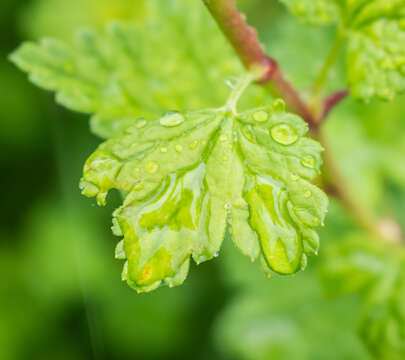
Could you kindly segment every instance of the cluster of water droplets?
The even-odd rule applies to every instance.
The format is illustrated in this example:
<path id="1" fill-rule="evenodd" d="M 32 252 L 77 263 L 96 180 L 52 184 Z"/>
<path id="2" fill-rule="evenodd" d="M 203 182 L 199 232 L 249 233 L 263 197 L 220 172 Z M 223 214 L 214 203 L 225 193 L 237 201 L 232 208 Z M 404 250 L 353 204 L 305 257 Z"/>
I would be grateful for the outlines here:
<path id="1" fill-rule="evenodd" d="M 186 120 L 184 115 L 177 111 L 167 111 L 159 120 L 160 125 L 164 127 L 171 128 L 175 127 L 180 125 Z M 158 162 L 154 160 L 148 160 L 145 164 L 145 169 L 147 173 L 153 174 L 159 171 L 160 166 Z M 131 134 L 133 132 L 146 126 L 147 122 L 145 119 L 141 118 L 136 121 L 134 126 L 127 130 L 127 133 Z M 191 150 L 195 150 L 200 144 L 204 146 L 208 142 L 205 140 L 194 140 L 187 146 Z M 181 144 L 174 145 L 174 149 L 177 153 L 181 153 L 185 150 L 185 146 Z M 139 191 L 144 189 L 143 184 L 141 180 L 134 186 L 134 190 Z M 159 150 L 161 154 L 169 153 L 169 146 L 161 146 Z M 138 177 L 141 170 L 138 166 L 134 170 L 134 175 Z M 226 141 L 226 138 L 220 136 L 220 141 Z"/>
<path id="2" fill-rule="evenodd" d="M 286 146 L 292 145 L 299 139 L 299 135 L 297 131 L 294 127 L 287 123 L 278 123 L 271 128 L 270 133 L 273 140 L 279 144 Z M 301 158 L 301 164 L 307 168 L 313 169 L 317 166 L 317 161 L 315 157 L 309 154 L 305 155 Z M 252 116 L 253 120 L 259 123 L 264 123 L 269 119 L 269 115 L 265 110 L 260 110 L 253 113 Z M 283 103 L 280 106 L 276 104 L 276 107 L 282 107 Z M 292 176 L 297 176 L 296 174 Z"/>

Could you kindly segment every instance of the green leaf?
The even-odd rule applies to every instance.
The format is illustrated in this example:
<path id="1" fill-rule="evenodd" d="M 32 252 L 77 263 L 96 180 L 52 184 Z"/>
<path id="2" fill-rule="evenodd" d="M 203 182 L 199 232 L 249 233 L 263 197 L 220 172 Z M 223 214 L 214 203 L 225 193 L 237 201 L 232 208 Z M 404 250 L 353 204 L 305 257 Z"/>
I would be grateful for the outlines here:
<path id="1" fill-rule="evenodd" d="M 46 36 L 54 36 L 60 39 L 70 40 L 71 35 L 79 28 L 85 26 L 90 26 L 101 30 L 105 24 L 113 20 L 124 20 L 122 21 L 142 20 L 151 14 L 151 3 L 156 2 L 156 0 L 96 0 L 33 0 L 23 6 L 19 24 L 28 37 L 37 39 Z M 171 0 L 169 5 L 173 8 L 173 4 L 181 4 L 183 8 L 187 9 L 184 13 L 189 13 L 198 6 L 198 2 L 191 2 L 188 0 Z M 238 4 L 243 10 L 247 9 L 251 9 L 258 5 L 259 0 L 238 0 Z M 160 3 L 162 13 L 166 10 L 168 2 L 163 0 L 157 0 Z M 63 14 L 63 21 L 57 16 L 51 16 L 51 14 Z M 7 12 L 2 13 L 1 15 L 8 16 Z"/>
<path id="2" fill-rule="evenodd" d="M 326 301 L 313 285 L 304 281 L 301 276 L 297 279 L 276 279 L 281 282 L 274 286 L 269 286 L 266 292 L 253 292 L 249 289 L 241 294 L 236 295 L 220 315 L 215 328 L 215 338 L 217 346 L 229 359 L 248 360 L 265 360 L 269 359 L 286 360 L 297 359 L 308 360 L 319 359 L 338 360 L 343 359 L 370 360 L 370 356 L 364 348 L 356 333 L 354 322 L 358 308 L 355 302 L 346 299 L 337 301 Z M 302 283 L 315 293 L 303 296 L 301 291 L 306 290 Z"/>
<path id="3" fill-rule="evenodd" d="M 397 21 L 381 19 L 368 25 L 363 26 L 350 36 L 348 46 L 347 53 L 348 81 L 354 96 L 367 100 L 374 96 L 384 99 L 391 100 L 396 94 L 405 91 L 405 35 L 404 26 Z"/>
<path id="4" fill-rule="evenodd" d="M 124 192 L 126 196 L 123 205 L 114 212 L 114 233 L 124 237 L 123 247 L 127 260 L 122 278 L 139 291 L 153 290 L 163 281 L 170 286 L 182 284 L 188 272 L 190 256 L 198 263 L 209 260 L 218 254 L 227 228 L 237 248 L 253 260 L 261 255 L 265 269 L 284 274 L 295 273 L 306 263 L 306 254 L 317 253 L 318 237 L 313 229 L 322 225 L 327 205 L 327 199 L 323 192 L 308 181 L 320 173 L 322 147 L 317 142 L 305 137 L 307 126 L 298 116 L 285 112 L 283 102 L 277 101 L 263 107 L 240 113 L 227 107 L 186 113 L 170 112 L 155 121 L 139 120 L 127 129 L 125 134 L 111 139 L 102 144 L 86 163 L 81 186 L 84 195 L 97 197 L 99 204 L 104 204 L 108 191 L 114 188 Z"/>
<path id="5" fill-rule="evenodd" d="M 11 60 L 28 73 L 31 80 L 40 87 L 56 92 L 56 101 L 72 110 L 92 114 L 91 127 L 93 132 L 105 138 L 118 135 L 138 117 L 155 118 L 168 109 L 198 109 L 222 105 L 227 98 L 228 90 L 224 80 L 242 71 L 240 64 L 201 2 L 148 0 L 142 23 L 134 22 L 127 24 L 117 22 L 107 25 L 104 31 L 81 30 L 72 44 L 56 39 L 44 39 L 38 43 L 29 42 L 25 43 L 11 55 Z M 252 97 L 254 105 L 264 97 L 258 96 L 263 90 L 255 90 Z M 210 46 L 209 52 L 205 47 L 209 42 Z"/>
<path id="6" fill-rule="evenodd" d="M 386 270 L 387 264 L 386 255 L 378 241 L 363 233 L 355 233 L 340 239 L 336 242 L 325 247 L 325 255 L 322 268 L 322 276 L 324 287 L 327 293 L 334 296 L 343 294 L 349 292 L 355 292 L 367 290 L 375 283 Z"/>
<path id="7" fill-rule="evenodd" d="M 405 292 L 405 263 L 402 259 L 402 262 L 393 262 L 387 269 L 385 276 L 381 278 L 370 295 L 367 308 L 360 325 L 360 335 L 372 353 L 377 358 L 382 358 L 390 360 L 399 360 L 405 358 L 405 306 L 404 302 Z"/>
<path id="8" fill-rule="evenodd" d="M 376 239 L 364 233 L 359 233 L 350 236 L 326 248 L 322 269 L 323 284 L 328 294 L 335 295 L 350 292 L 361 292 L 363 299 L 364 307 L 359 329 L 362 340 L 374 356 L 379 359 L 402 359 L 405 354 L 405 307 L 403 301 L 405 294 L 405 254 L 403 248 L 393 243 L 387 243 L 382 239 Z"/>
<path id="9" fill-rule="evenodd" d="M 315 25 L 319 25 L 328 24 L 336 21 L 339 17 L 339 8 L 335 0 L 280 0 L 292 13 L 300 18 L 303 22 Z"/>
<path id="10" fill-rule="evenodd" d="M 376 96 L 382 99 L 390 100 L 397 94 L 405 90 L 405 4 L 405 0 L 322 0 L 318 1 L 306 0 L 281 0 L 290 10 L 305 22 L 317 25 L 334 23 L 339 26 L 340 35 L 347 38 L 346 62 L 347 72 L 347 80 L 353 96 L 366 100 Z"/>
<path id="11" fill-rule="evenodd" d="M 72 0 L 68 1 L 62 0 L 35 0 L 23 5 L 20 17 L 20 27 L 29 38 L 39 39 L 45 36 L 54 36 L 60 39 L 69 41 L 77 29 L 87 25 L 101 30 L 105 24 L 113 20 L 118 20 L 127 21 L 136 19 L 142 20 L 145 16 L 147 11 L 146 4 L 152 0 L 116 0 L 112 2 L 111 0 Z M 52 16 L 49 14 L 63 14 L 63 21 L 57 16 Z"/>
<path id="12" fill-rule="evenodd" d="M 227 244 L 224 244 L 221 265 L 225 273 L 224 280 L 231 288 L 234 296 L 221 312 L 215 324 L 215 338 L 218 349 L 225 354 L 225 358 L 243 360 L 260 360 L 275 359 L 279 360 L 302 359 L 308 360 L 317 359 L 366 359 L 370 358 L 357 335 L 357 320 L 360 316 L 360 301 L 353 295 L 337 299 L 330 299 L 323 296 L 316 269 L 317 263 L 313 264 L 308 270 L 298 276 L 287 278 L 275 275 L 269 282 L 250 263 Z M 320 258 L 325 254 L 322 250 Z M 334 352 L 330 351 L 332 345 Z"/>

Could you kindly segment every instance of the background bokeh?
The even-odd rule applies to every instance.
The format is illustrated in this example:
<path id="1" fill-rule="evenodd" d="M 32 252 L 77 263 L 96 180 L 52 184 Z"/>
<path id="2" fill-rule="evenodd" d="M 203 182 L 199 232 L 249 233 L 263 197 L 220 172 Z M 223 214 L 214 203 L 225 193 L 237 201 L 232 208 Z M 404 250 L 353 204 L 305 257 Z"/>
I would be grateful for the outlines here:
<path id="1" fill-rule="evenodd" d="M 100 28 L 111 19 L 142 21 L 142 7 L 132 0 L 0 0 L 0 162 L 1 166 L 0 289 L 0 360 L 49 359 L 57 360 L 72 359 L 122 360 L 131 359 L 230 359 L 253 360 L 292 359 L 371 359 L 358 334 L 358 319 L 364 310 L 359 294 L 349 292 L 337 298 L 330 297 L 322 278 L 322 265 L 327 259 L 327 249 L 358 230 L 338 204 L 332 202 L 326 228 L 321 231 L 322 249 L 317 259 L 311 259 L 307 271 L 291 277 L 265 278 L 260 269 L 235 251 L 227 238 L 220 257 L 192 269 L 184 285 L 171 289 L 163 287 L 152 293 L 139 295 L 120 280 L 121 264 L 113 258 L 116 241 L 110 230 L 110 214 L 119 202 L 118 195 L 110 200 L 106 208 L 96 207 L 94 200 L 81 197 L 78 187 L 83 163 L 101 140 L 90 133 L 87 116 L 70 112 L 55 104 L 52 95 L 33 86 L 6 57 L 23 41 L 48 36 L 70 39 L 77 28 L 84 26 Z M 362 202 L 377 212 L 394 216 L 405 225 L 405 142 L 404 97 L 391 104 L 376 102 L 367 106 L 349 100 L 333 114 L 327 125 L 327 135 L 340 164 Z M 291 79 L 305 92 L 320 67 L 333 30 L 304 28 L 290 17 L 272 0 L 239 1 L 250 21 L 258 27 L 264 45 L 283 65 Z M 339 64 L 330 84 L 331 89 L 341 84 L 343 70 Z"/>

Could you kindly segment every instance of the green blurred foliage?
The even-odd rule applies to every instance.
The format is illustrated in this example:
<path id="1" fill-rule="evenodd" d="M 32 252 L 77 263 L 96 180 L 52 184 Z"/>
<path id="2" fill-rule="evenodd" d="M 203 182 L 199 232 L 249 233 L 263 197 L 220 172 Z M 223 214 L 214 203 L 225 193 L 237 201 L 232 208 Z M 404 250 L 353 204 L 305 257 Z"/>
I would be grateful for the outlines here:
<path id="1" fill-rule="evenodd" d="M 83 162 L 100 141 L 89 134 L 86 117 L 61 110 L 45 92 L 35 89 L 5 58 L 22 40 L 50 36 L 71 39 L 79 26 L 101 28 L 110 20 L 142 19 L 148 13 L 134 10 L 142 1 L 48 0 L 0 0 L 0 136 L 3 198 L 1 203 L 0 258 L 0 359 L 11 360 L 40 359 L 142 359 L 227 359 L 231 360 L 316 359 L 403 359 L 404 344 L 404 265 L 397 255 L 373 244 L 373 240 L 361 233 L 341 206 L 333 201 L 322 233 L 319 259 L 311 258 L 307 271 L 291 278 L 277 277 L 267 280 L 258 268 L 229 246 L 221 253 L 221 259 L 199 267 L 182 286 L 175 289 L 161 288 L 150 295 L 137 295 L 120 280 L 120 264 L 112 258 L 115 242 L 109 228 L 109 213 L 120 200 L 117 193 L 109 210 L 91 207 L 92 202 L 81 197 L 77 188 Z M 405 227 L 405 149 L 404 98 L 400 97 L 391 103 L 372 101 L 368 106 L 349 99 L 333 112 L 324 129 L 333 153 L 359 199 L 378 213 L 396 218 Z M 273 1 L 261 0 L 238 1 L 247 12 L 249 21 L 257 27 L 266 50 L 278 59 L 289 77 L 306 95 L 324 60 L 334 35 L 332 28 L 315 29 L 299 24 Z M 344 86 L 344 58 L 341 57 L 328 85 L 328 92 Z"/>
<path id="2" fill-rule="evenodd" d="M 359 301 L 355 296 L 336 299 L 328 299 L 324 297 L 321 284 L 316 273 L 317 265 L 311 266 L 303 274 L 292 278 L 277 276 L 268 280 L 259 274 L 249 262 L 228 246 L 223 264 L 225 268 L 224 277 L 235 290 L 235 295 L 218 319 L 216 329 L 216 341 L 229 359 L 253 360 L 275 359 L 279 360 L 296 359 L 369 359 L 366 351 L 356 335 L 356 322 L 359 310 Z"/>
<path id="3" fill-rule="evenodd" d="M 403 21 L 405 17 L 405 2 L 401 0 L 310 0 L 280 0 L 302 23 L 316 25 L 336 25 L 339 35 L 336 39 L 335 46 L 344 42 L 348 44 L 341 49 L 346 53 L 347 84 L 353 97 L 369 101 L 374 97 L 391 101 L 398 93 L 402 93 L 405 89 L 405 74 L 403 66 L 405 31 L 404 33 Z M 331 57 L 335 56 L 336 52 L 332 50 Z M 341 48 L 339 46 L 332 49 Z"/>
<path id="4" fill-rule="evenodd" d="M 142 21 L 148 14 L 148 0 L 72 0 L 68 1 L 64 0 L 35 0 L 30 3 L 21 13 L 19 20 L 20 27 L 26 37 L 38 39 L 50 35 L 69 41 L 78 28 L 90 26 L 99 30 L 103 29 L 104 25 L 112 20 L 134 20 Z M 238 4 L 244 11 L 254 9 L 262 0 L 238 0 Z M 61 21 L 60 14 L 64 14 L 63 21 Z"/>

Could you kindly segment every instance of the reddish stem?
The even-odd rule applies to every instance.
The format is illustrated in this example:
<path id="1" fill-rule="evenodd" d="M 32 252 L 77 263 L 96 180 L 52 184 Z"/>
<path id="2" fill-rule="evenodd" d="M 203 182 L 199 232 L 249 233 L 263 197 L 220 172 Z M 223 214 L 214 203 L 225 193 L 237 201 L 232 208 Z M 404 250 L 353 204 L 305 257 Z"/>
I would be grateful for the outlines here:
<path id="1" fill-rule="evenodd" d="M 222 31 L 233 47 L 246 68 L 250 68 L 253 66 L 263 66 L 266 70 L 269 65 L 267 61 L 265 53 L 259 43 L 256 29 L 248 25 L 246 22 L 245 16 L 239 12 L 236 6 L 236 0 L 203 0 L 206 6 Z"/>
<path id="2" fill-rule="evenodd" d="M 318 125 L 316 119 L 311 111 L 300 95 L 285 77 L 276 60 L 267 56 L 264 51 L 258 39 L 257 31 L 246 23 L 245 16 L 238 11 L 236 4 L 236 0 L 203 0 L 206 6 L 222 31 L 233 47 L 244 65 L 247 69 L 257 66 L 263 67 L 264 76 L 257 82 L 263 85 L 268 84 L 276 90 L 285 100 L 288 106 L 299 115 L 313 128 Z"/>
<path id="3" fill-rule="evenodd" d="M 268 82 L 273 86 L 277 93 L 281 94 L 291 110 L 300 115 L 308 124 L 311 129 L 317 127 L 318 123 L 312 112 L 296 90 L 294 88 L 290 82 L 286 79 L 277 62 L 273 58 L 268 57 L 269 62 L 272 64 L 272 70 L 268 77 Z"/>
<path id="4" fill-rule="evenodd" d="M 327 118 L 327 117 L 336 105 L 337 105 L 342 101 L 349 95 L 349 91 L 348 89 L 344 89 L 336 92 L 332 94 L 324 100 L 323 111 L 319 122 L 321 122 Z"/>

